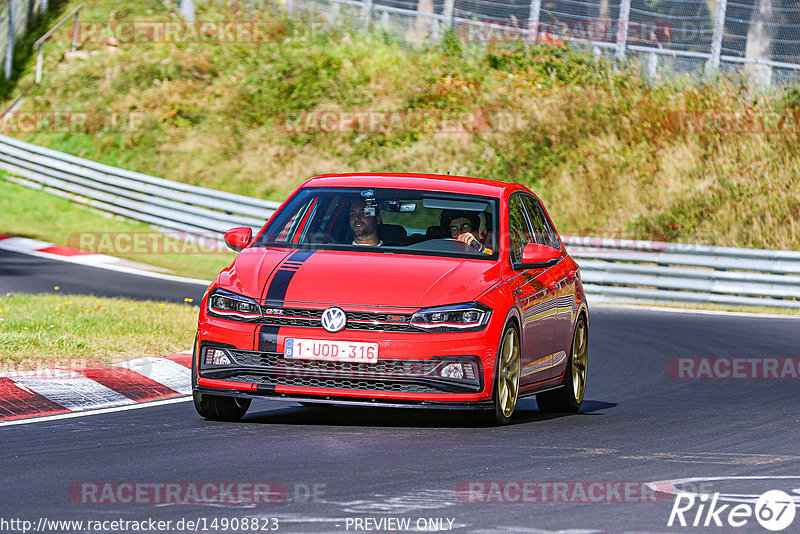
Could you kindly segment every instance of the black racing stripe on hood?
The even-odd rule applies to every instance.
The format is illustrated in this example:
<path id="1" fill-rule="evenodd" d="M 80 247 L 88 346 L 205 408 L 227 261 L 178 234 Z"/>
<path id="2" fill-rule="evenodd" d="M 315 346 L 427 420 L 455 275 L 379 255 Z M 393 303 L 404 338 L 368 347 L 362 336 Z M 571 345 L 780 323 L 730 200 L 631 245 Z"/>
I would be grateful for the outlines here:
<path id="1" fill-rule="evenodd" d="M 299 268 L 300 264 L 308 259 L 315 251 L 313 250 L 299 250 L 288 257 L 276 272 L 271 281 L 267 290 L 265 298 L 271 302 L 278 301 L 282 302 L 285 298 L 288 287 L 295 273 Z M 285 262 L 291 262 L 288 266 Z"/>

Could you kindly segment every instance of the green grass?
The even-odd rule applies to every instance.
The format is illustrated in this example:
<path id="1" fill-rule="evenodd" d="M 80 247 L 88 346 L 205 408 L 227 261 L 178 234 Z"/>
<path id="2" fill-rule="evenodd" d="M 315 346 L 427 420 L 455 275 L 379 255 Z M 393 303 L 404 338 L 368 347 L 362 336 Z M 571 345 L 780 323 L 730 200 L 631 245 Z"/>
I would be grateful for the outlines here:
<path id="1" fill-rule="evenodd" d="M 0 370 L 6 371 L 53 367 L 63 362 L 81 365 L 99 365 L 141 357 L 169 354 L 191 349 L 196 327 L 198 309 L 188 305 L 131 300 L 120 298 L 99 298 L 92 296 L 48 294 L 33 295 L 8 293 L 0 298 Z"/>
<path id="2" fill-rule="evenodd" d="M 798 91 L 754 92 L 735 80 L 678 81 L 651 85 L 632 68 L 615 70 L 585 54 L 560 45 L 535 44 L 528 47 L 489 45 L 485 50 L 469 47 L 450 37 L 440 45 L 411 48 L 382 33 L 352 34 L 275 17 L 269 7 L 252 12 L 248 3 L 199 3 L 198 20 L 244 20 L 251 18 L 272 21 L 269 42 L 258 44 L 204 43 L 123 43 L 114 54 L 98 43 L 85 43 L 81 50 L 99 53 L 86 60 L 65 61 L 68 29 L 47 46 L 44 83 L 29 90 L 21 108 L 27 111 L 78 111 L 96 114 L 79 133 L 14 134 L 26 140 L 99 161 L 179 181 L 279 201 L 310 175 L 335 171 L 377 171 L 448 172 L 524 183 L 541 195 L 562 234 L 607 235 L 731 246 L 800 249 L 800 147 L 794 134 L 760 134 L 686 130 L 680 114 L 796 112 L 800 107 Z M 284 125 L 299 113 L 324 111 L 442 111 L 472 114 L 477 128 L 470 133 L 433 133 L 415 125 L 388 134 L 351 130 L 340 133 L 287 133 Z M 86 5 L 82 18 L 89 21 L 126 20 L 177 20 L 177 11 L 156 0 L 125 2 L 96 0 Z M 110 114 L 137 118 L 132 128 L 109 125 Z M 34 57 L 23 66 L 20 87 L 32 77 Z M 78 3 L 72 0 L 62 3 L 63 13 Z"/>
<path id="3" fill-rule="evenodd" d="M 0 175 L 0 230 L 0 234 L 31 238 L 81 248 L 81 235 L 90 235 L 93 241 L 84 240 L 83 243 L 96 243 L 94 251 L 162 268 L 172 274 L 207 280 L 211 280 L 233 260 L 234 253 L 230 251 L 193 253 L 191 247 L 186 247 L 187 253 L 179 254 L 150 253 L 148 248 L 133 249 L 129 241 L 119 241 L 120 246 L 115 246 L 112 241 L 103 242 L 95 236 L 121 234 L 133 236 L 140 234 L 155 234 L 154 230 L 145 224 L 111 217 L 67 200 L 42 191 L 35 190 L 7 181 Z"/>

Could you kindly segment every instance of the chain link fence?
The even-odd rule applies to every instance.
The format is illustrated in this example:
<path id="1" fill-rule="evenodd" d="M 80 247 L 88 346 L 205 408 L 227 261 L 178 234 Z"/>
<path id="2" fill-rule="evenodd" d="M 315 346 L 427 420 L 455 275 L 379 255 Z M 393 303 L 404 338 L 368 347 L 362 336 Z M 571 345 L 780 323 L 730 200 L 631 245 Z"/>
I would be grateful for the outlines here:
<path id="1" fill-rule="evenodd" d="M 741 76 L 753 84 L 763 86 L 800 82 L 800 3 L 787 0 L 385 0 L 283 0 L 286 9 L 292 16 L 309 17 L 323 24 L 349 28 L 354 31 L 378 27 L 411 43 L 440 39 L 446 29 L 452 29 L 463 41 L 480 43 L 510 41 L 562 41 L 587 48 L 597 55 L 633 63 L 652 79 L 664 79 L 679 74 L 706 75 L 719 72 L 732 76 Z"/>

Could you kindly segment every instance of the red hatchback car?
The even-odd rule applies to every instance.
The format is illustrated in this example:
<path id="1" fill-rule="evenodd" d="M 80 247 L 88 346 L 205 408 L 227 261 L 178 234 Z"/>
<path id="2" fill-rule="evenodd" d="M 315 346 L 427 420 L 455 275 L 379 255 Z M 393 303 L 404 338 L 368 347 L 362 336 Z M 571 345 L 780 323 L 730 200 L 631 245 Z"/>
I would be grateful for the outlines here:
<path id="1" fill-rule="evenodd" d="M 461 177 L 419 174 L 358 174 L 317 175 L 300 186 L 253 239 L 250 228 L 236 228 L 226 233 L 226 243 L 240 254 L 209 288 L 202 301 L 193 361 L 194 402 L 199 415 L 214 420 L 237 420 L 245 414 L 253 398 L 272 398 L 299 402 L 473 410 L 485 423 L 504 424 L 510 420 L 518 398 L 535 395 L 541 411 L 577 412 L 584 397 L 588 348 L 588 309 L 576 262 L 569 256 L 540 200 L 520 184 Z"/>

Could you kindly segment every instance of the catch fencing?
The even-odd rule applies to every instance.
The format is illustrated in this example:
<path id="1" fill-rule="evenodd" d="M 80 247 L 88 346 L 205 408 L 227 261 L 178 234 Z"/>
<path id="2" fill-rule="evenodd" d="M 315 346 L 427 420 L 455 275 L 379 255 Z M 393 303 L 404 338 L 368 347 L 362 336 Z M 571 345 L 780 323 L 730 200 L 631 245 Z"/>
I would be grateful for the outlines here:
<path id="1" fill-rule="evenodd" d="M 800 4 L 779 0 L 547 0 L 342 0 L 283 0 L 289 15 L 310 18 L 328 26 L 340 26 L 356 32 L 376 27 L 410 42 L 439 39 L 450 28 L 464 41 L 481 43 L 511 41 L 562 41 L 588 48 L 596 55 L 637 64 L 650 79 L 664 79 L 676 75 L 712 75 L 716 73 L 738 75 L 761 87 L 800 81 Z"/>
<path id="2" fill-rule="evenodd" d="M 713 303 L 728 305 L 747 305 L 800 309 L 800 251 L 777 251 L 579 237 L 563 237 L 568 249 L 581 266 L 580 274 L 592 302 L 603 300 L 654 302 Z M 43 190 L 113 214 L 148 223 L 158 228 L 200 234 L 221 233 L 235 226 L 248 226 L 257 231 L 274 212 L 279 203 L 179 183 L 109 166 L 0 135 L 0 169 L 10 174 L 7 179 L 26 186 Z"/>
<path id="3" fill-rule="evenodd" d="M 1 0 L 0 5 L 0 44 L 2 48 L 4 64 L 3 71 L 5 79 L 11 78 L 13 67 L 14 45 L 28 30 L 36 16 L 46 13 L 48 9 L 48 0 Z"/>

